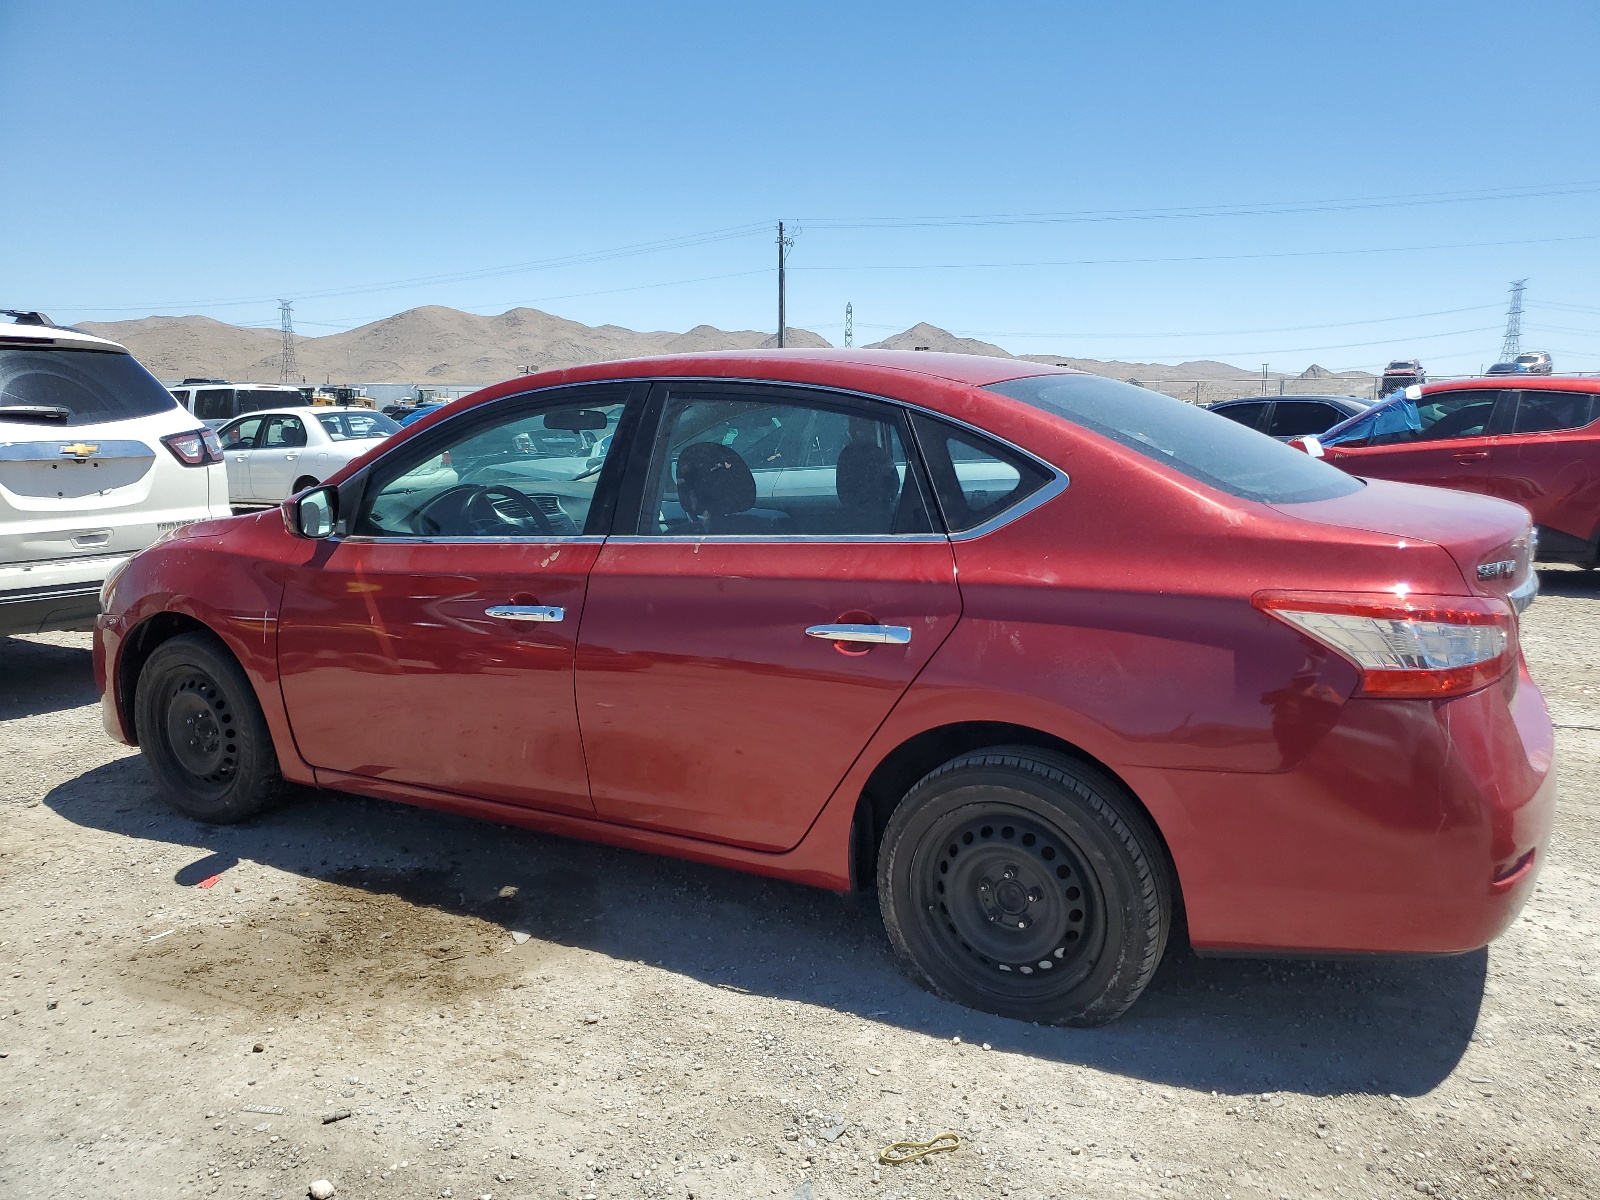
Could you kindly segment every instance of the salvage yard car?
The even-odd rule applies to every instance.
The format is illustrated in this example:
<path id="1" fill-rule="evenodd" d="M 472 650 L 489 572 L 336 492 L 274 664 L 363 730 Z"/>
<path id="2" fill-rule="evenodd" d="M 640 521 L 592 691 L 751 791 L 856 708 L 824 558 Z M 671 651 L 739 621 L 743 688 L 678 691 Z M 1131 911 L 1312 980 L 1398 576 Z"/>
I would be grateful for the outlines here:
<path id="1" fill-rule="evenodd" d="M 71 328 L 56 327 L 40 314 L 25 311 L 0 327 L 0 635 L 92 627 L 104 577 L 129 556 L 184 523 L 228 515 L 226 484 L 216 441 L 121 345 Z"/>
<path id="2" fill-rule="evenodd" d="M 1302 394 L 1263 399 L 1250 398 L 1218 402 L 1209 406 L 1210 411 L 1284 441 L 1310 434 L 1319 434 L 1372 406 L 1373 400 L 1347 395 Z"/>
<path id="3" fill-rule="evenodd" d="M 389 418 L 363 407 L 267 409 L 233 421 L 216 431 L 226 460 L 230 501 L 235 504 L 277 503 L 292 494 L 318 484 L 401 428 Z"/>
<path id="4" fill-rule="evenodd" d="M 1092 1025 L 1122 1014 L 1146 987 L 1176 927 L 1203 953 L 1459 952 L 1482 946 L 1507 926 L 1531 891 L 1553 820 L 1552 723 L 1518 649 L 1518 609 L 1533 593 L 1528 516 L 1515 504 L 1354 477 L 1209 412 L 1142 388 L 1026 362 L 924 352 L 789 349 L 611 362 L 519 378 L 461 401 L 273 512 L 188 527 L 133 560 L 110 584 L 94 647 L 107 731 L 141 750 L 160 788 L 184 813 L 219 823 L 251 818 L 295 782 L 379 797 L 846 890 L 876 885 L 888 935 L 906 972 L 942 997 L 1024 1020 Z M 603 453 L 528 463 L 528 445 L 610 429 Z M 418 470 L 447 454 L 456 480 L 419 489 Z"/>
<path id="5" fill-rule="evenodd" d="M 1426 385 L 1397 395 L 1314 438 L 1295 443 L 1354 475 L 1445 487 L 1508 499 L 1529 509 L 1538 528 L 1538 559 L 1571 563 L 1592 569 L 1600 562 L 1600 378 L 1529 377 L 1518 380 L 1515 387 L 1480 379 Z"/>

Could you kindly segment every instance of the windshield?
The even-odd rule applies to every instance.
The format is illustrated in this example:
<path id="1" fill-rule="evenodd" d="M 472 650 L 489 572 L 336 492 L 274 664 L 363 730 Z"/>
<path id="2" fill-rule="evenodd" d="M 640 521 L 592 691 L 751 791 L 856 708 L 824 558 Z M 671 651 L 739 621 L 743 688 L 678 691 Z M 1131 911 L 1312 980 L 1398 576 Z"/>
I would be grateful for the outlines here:
<path id="1" fill-rule="evenodd" d="M 379 413 L 371 412 L 356 413 L 319 413 L 316 418 L 332 440 L 338 441 L 358 439 L 383 438 L 397 431 L 400 427 L 398 423 Z"/>
<path id="2" fill-rule="evenodd" d="M 60 428 L 137 418 L 179 408 L 177 400 L 129 354 L 118 351 L 64 349 L 0 349 L 0 421 L 24 420 Z"/>
<path id="3" fill-rule="evenodd" d="M 1223 416 L 1151 390 L 1089 375 L 1051 375 L 1000 382 L 987 388 L 1075 423 L 1217 490 L 1246 499 L 1275 504 L 1321 500 L 1352 493 L 1362 486 L 1353 477 Z"/>

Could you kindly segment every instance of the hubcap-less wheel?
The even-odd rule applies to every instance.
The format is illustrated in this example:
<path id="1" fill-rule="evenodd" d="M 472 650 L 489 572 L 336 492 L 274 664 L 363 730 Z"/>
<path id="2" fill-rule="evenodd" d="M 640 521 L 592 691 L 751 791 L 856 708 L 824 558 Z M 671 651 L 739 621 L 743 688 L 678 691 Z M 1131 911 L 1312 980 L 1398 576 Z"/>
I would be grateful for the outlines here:
<path id="1" fill-rule="evenodd" d="M 169 703 L 166 719 L 166 733 L 173 755 L 182 767 L 201 781 L 224 787 L 236 770 L 238 749 L 234 719 L 225 698 L 210 677 L 197 673 L 178 684 Z"/>
<path id="2" fill-rule="evenodd" d="M 921 907 L 930 932 L 945 954 L 987 972 L 991 988 L 1019 996 L 1071 987 L 1091 968 L 1104 940 L 1103 908 L 1098 889 L 1075 844 L 1064 833 L 1031 814 L 1003 805 L 978 805 L 951 812 L 928 836 L 912 870 L 920 884 Z"/>
<path id="3" fill-rule="evenodd" d="M 1170 922 L 1169 869 L 1154 827 L 1121 785 L 1098 767 L 1041 747 L 1001 747 L 965 754 L 928 773 L 906 793 L 884 827 L 877 870 L 883 923 L 901 965 L 913 979 L 946 998 L 1010 1018 L 1091 1026 L 1112 1019 L 1130 1006 L 1151 978 L 1164 949 Z"/>

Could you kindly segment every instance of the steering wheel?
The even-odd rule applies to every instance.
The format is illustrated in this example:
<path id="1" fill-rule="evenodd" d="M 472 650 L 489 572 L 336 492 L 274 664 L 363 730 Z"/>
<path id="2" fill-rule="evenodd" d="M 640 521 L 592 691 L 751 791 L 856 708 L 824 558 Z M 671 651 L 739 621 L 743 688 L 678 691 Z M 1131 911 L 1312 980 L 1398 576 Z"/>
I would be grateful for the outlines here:
<path id="1" fill-rule="evenodd" d="M 539 506 L 522 492 L 505 485 L 458 484 L 444 490 L 416 511 L 412 519 L 414 527 L 426 522 L 442 532 L 450 520 L 441 522 L 430 517 L 431 512 L 452 502 L 458 506 L 453 514 L 469 525 L 475 534 L 491 534 L 498 527 L 509 525 L 516 529 L 554 536 L 558 533 Z"/>

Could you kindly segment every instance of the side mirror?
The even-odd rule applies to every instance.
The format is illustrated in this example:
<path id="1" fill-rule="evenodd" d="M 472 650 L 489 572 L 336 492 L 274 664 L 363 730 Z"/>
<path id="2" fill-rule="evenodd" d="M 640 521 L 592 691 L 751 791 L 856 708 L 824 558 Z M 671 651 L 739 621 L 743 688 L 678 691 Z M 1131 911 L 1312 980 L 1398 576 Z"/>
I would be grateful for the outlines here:
<path id="1" fill-rule="evenodd" d="M 285 522 L 290 532 L 299 537 L 315 540 L 328 539 L 334 532 L 337 509 L 337 490 L 327 487 L 318 487 L 286 500 L 283 506 Z"/>

